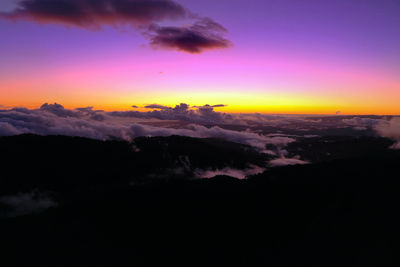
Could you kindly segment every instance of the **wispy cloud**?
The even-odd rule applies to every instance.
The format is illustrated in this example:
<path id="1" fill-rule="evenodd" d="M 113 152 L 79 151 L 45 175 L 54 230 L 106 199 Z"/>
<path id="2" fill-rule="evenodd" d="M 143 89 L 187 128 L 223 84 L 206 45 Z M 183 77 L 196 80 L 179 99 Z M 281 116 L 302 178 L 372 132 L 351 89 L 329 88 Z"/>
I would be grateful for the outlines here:
<path id="1" fill-rule="evenodd" d="M 271 167 L 277 167 L 291 165 L 301 165 L 308 164 L 309 162 L 302 160 L 301 160 L 298 158 L 288 158 L 282 157 L 280 158 L 274 159 L 270 161 L 269 161 L 268 165 Z"/>
<path id="2" fill-rule="evenodd" d="M 21 193 L 14 195 L 0 197 L 0 203 L 7 206 L 10 209 L 6 215 L 10 217 L 19 216 L 43 211 L 51 207 L 57 206 L 57 203 L 55 202 L 47 196 L 37 191 L 35 191 L 28 193 Z"/>
<path id="3" fill-rule="evenodd" d="M 240 179 L 244 179 L 249 176 L 259 174 L 265 171 L 265 168 L 264 168 L 257 166 L 253 165 L 246 169 L 236 169 L 227 167 L 222 169 L 212 170 L 205 170 L 197 169 L 193 172 L 197 178 L 212 178 L 218 175 L 224 175 L 229 176 Z"/>

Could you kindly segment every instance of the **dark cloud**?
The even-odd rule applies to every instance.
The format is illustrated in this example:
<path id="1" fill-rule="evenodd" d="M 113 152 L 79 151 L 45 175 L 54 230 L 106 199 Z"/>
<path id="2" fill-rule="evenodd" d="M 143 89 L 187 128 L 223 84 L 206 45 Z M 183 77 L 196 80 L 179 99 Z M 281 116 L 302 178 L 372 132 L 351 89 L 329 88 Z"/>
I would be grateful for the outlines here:
<path id="1" fill-rule="evenodd" d="M 186 103 L 182 103 L 173 107 L 157 104 L 146 105 L 145 107 L 153 110 L 147 112 L 131 111 L 115 111 L 107 113 L 108 115 L 116 117 L 167 120 L 176 120 L 193 123 L 223 125 L 227 124 L 232 125 L 249 126 L 256 125 L 285 126 L 296 127 L 293 125 L 297 125 L 300 127 L 321 125 L 325 127 L 320 120 L 310 119 L 299 117 L 276 115 L 259 114 L 255 113 L 247 114 L 234 114 L 218 112 L 213 109 L 227 105 L 221 104 L 211 105 L 207 104 L 202 106 L 190 106 Z"/>
<path id="2" fill-rule="evenodd" d="M 353 126 L 353 129 L 358 130 L 365 130 L 368 128 L 372 128 L 378 125 L 382 124 L 386 124 L 388 122 L 384 119 L 367 118 L 357 117 L 352 117 L 354 118 L 345 119 L 341 120 L 347 125 Z"/>
<path id="3" fill-rule="evenodd" d="M 224 116 L 222 113 L 216 112 L 215 112 L 213 107 L 208 105 L 200 107 L 198 107 L 198 113 L 203 117 L 211 118 L 210 119 L 213 123 L 217 123 L 223 121 L 224 121 Z"/>
<path id="4" fill-rule="evenodd" d="M 106 120 L 106 116 L 105 116 L 102 114 L 92 114 L 90 117 L 91 120 L 99 121 L 103 121 Z"/>
<path id="5" fill-rule="evenodd" d="M 227 31 L 219 24 L 207 18 L 203 18 L 198 20 L 195 24 L 185 27 L 163 27 L 155 25 L 149 28 L 148 35 L 149 36 L 151 45 L 156 48 L 164 48 L 177 50 L 192 53 L 200 53 L 206 50 L 224 48 L 230 47 L 232 43 L 221 35 Z"/>
<path id="6" fill-rule="evenodd" d="M 76 108 L 76 110 L 83 112 L 91 113 L 94 112 L 93 107 L 91 106 L 88 107 Z"/>
<path id="7" fill-rule="evenodd" d="M 132 111 L 112 111 L 108 113 L 109 115 L 114 117 L 129 118 L 143 118 L 145 119 L 150 118 L 146 112 Z"/>
<path id="8" fill-rule="evenodd" d="M 179 113 L 184 113 L 188 112 L 190 107 L 189 105 L 185 103 L 181 103 L 181 104 L 175 106 L 174 108 L 162 105 L 157 104 L 153 104 L 145 106 L 145 108 L 152 109 L 158 109 L 166 111 L 174 112 Z"/>
<path id="9" fill-rule="evenodd" d="M 168 19 L 181 19 L 186 17 L 188 12 L 183 6 L 170 0 L 22 0 L 17 3 L 19 7 L 10 13 L 4 14 L 1 16 L 12 19 L 22 19 L 36 21 L 42 23 L 58 23 L 88 28 L 98 28 L 104 25 L 119 25 L 123 24 L 140 25 L 145 25 Z"/>
<path id="10" fill-rule="evenodd" d="M 90 29 L 99 29 L 106 25 L 119 26 L 133 26 L 136 30 L 140 30 L 145 37 L 149 38 L 152 47 L 172 49 L 192 53 L 199 53 L 208 49 L 221 48 L 225 48 L 231 45 L 231 42 L 221 36 L 226 32 L 226 29 L 214 21 L 208 18 L 203 18 L 193 14 L 181 5 L 171 0 L 18 0 L 16 9 L 7 13 L 0 13 L 0 19 L 23 20 L 27 20 L 47 24 L 53 23 Z M 170 27 L 157 25 L 157 23 L 168 20 L 181 20 L 187 22 L 186 20 L 195 20 L 191 26 L 183 27 Z"/>
<path id="11" fill-rule="evenodd" d="M 214 105 L 211 107 L 216 108 L 221 107 L 225 107 L 228 105 L 221 104 L 217 104 L 219 105 Z"/>
<path id="12" fill-rule="evenodd" d="M 174 112 L 181 113 L 188 113 L 189 111 L 190 106 L 188 104 L 184 103 L 180 103 L 180 104 L 175 106 L 175 108 L 173 108 Z"/>
<path id="13" fill-rule="evenodd" d="M 138 108 L 138 106 L 134 105 L 130 106 L 133 108 Z"/>
<path id="14" fill-rule="evenodd" d="M 162 105 L 157 104 L 153 104 L 145 106 L 145 108 L 154 109 L 153 111 L 145 113 L 132 112 L 128 113 L 113 112 L 112 114 L 116 116 L 131 116 L 135 117 L 138 116 L 140 117 L 155 118 L 163 120 L 178 120 L 197 123 L 218 124 L 223 124 L 228 122 L 232 123 L 233 119 L 232 115 L 223 113 L 215 112 L 213 107 L 221 107 L 226 106 L 221 104 L 215 105 L 191 106 L 185 103 L 181 103 L 175 106 L 174 108 Z M 190 109 L 194 108 L 198 110 Z"/>
<path id="15" fill-rule="evenodd" d="M 214 111 L 214 109 L 225 105 L 220 104 L 214 105 L 194 106 L 184 103 L 172 107 L 158 104 L 154 104 L 146 106 L 150 111 L 143 112 L 134 110 L 132 111 L 117 111 L 107 112 L 100 110 L 95 110 L 91 107 L 83 107 L 72 110 L 66 109 L 61 104 L 49 104 L 45 103 L 40 109 L 40 114 L 47 113 L 53 114 L 55 119 L 56 117 L 71 118 L 80 118 L 85 120 L 108 121 L 123 120 L 131 122 L 141 122 L 145 120 L 174 120 L 186 123 L 191 123 L 211 125 L 233 125 L 249 127 L 261 126 L 286 127 L 292 128 L 305 127 L 320 127 L 324 128 L 329 127 L 340 127 L 349 126 L 349 123 L 344 123 L 341 118 L 338 122 L 332 122 L 319 119 L 311 119 L 295 116 L 272 115 L 253 113 L 232 114 Z M 14 108 L 9 110 L 0 110 L 0 122 L 8 122 L 6 118 L 2 118 L 6 112 L 10 112 L 14 116 L 18 116 L 21 120 L 25 120 L 43 123 L 42 118 L 36 110 L 32 111 L 25 108 Z"/>
<path id="16" fill-rule="evenodd" d="M 76 108 L 76 110 L 81 112 L 85 114 L 86 115 L 90 115 L 90 119 L 92 120 L 99 121 L 103 121 L 107 118 L 102 114 L 99 114 L 99 112 L 105 112 L 102 110 L 94 110 L 92 106 L 90 106 L 88 107 Z"/>
<path id="17" fill-rule="evenodd" d="M 152 105 L 147 105 L 143 108 L 152 109 L 162 109 L 160 110 L 172 109 L 169 107 L 157 104 L 150 104 Z"/>
<path id="18" fill-rule="evenodd" d="M 52 104 L 44 103 L 40 108 L 40 110 L 52 113 L 60 117 L 77 117 L 80 115 L 76 112 L 71 110 L 66 109 L 61 105 L 56 103 Z"/>
<path id="19" fill-rule="evenodd" d="M 220 107 L 224 107 L 228 106 L 223 104 L 211 105 L 207 104 L 203 106 L 192 106 L 195 108 L 216 108 Z"/>

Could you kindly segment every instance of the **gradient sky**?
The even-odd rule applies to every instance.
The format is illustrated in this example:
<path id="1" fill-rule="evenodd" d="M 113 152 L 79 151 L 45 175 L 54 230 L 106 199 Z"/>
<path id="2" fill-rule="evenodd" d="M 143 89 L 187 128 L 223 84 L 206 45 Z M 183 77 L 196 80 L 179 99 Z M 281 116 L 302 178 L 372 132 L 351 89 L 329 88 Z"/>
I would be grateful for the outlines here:
<path id="1" fill-rule="evenodd" d="M 232 47 L 207 51 L 197 54 L 151 48 L 145 38 L 131 27 L 106 27 L 94 30 L 53 24 L 41 24 L 30 21 L 20 21 L 0 20 L 0 104 L 5 107 L 14 106 L 38 107 L 45 102 L 58 102 L 69 108 L 88 106 L 109 110 L 130 110 L 132 105 L 143 105 L 155 103 L 172 106 L 183 101 L 192 105 L 215 104 L 227 104 L 218 111 L 237 112 L 284 113 L 308 113 L 333 114 L 338 110 L 345 114 L 400 114 L 400 0 L 334 0 L 330 1 L 312 0 L 176 0 L 192 12 L 214 19 L 228 30 L 227 38 L 233 43 Z M 0 12 L 8 12 L 14 8 L 12 0 L 1 0 Z"/>

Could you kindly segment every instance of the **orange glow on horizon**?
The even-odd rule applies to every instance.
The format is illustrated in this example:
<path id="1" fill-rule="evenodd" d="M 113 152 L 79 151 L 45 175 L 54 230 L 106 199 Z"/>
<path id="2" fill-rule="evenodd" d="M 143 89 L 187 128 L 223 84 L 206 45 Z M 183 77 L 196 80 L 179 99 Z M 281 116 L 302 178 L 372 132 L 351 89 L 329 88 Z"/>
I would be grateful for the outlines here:
<path id="1" fill-rule="evenodd" d="M 45 98 L 37 96 L 19 101 L 9 98 L 5 101 L 1 102 L 3 108 L 20 107 L 25 107 L 31 109 L 39 108 L 43 103 L 58 103 L 69 109 L 92 106 L 96 109 L 108 111 L 114 111 L 118 110 L 123 111 L 133 110 L 142 111 L 150 111 L 143 107 L 150 104 L 158 104 L 173 107 L 180 103 L 186 103 L 193 106 L 224 104 L 228 106 L 215 108 L 215 111 L 229 113 L 251 113 L 274 114 L 311 114 L 334 115 L 339 111 L 341 115 L 400 115 L 400 109 L 395 100 L 384 105 L 378 103 L 374 106 L 361 101 L 346 103 L 338 99 L 330 99 L 314 97 L 304 97 L 277 95 L 274 96 L 264 95 L 255 96 L 243 94 L 232 94 L 218 97 L 207 94 L 201 94 L 194 96 L 186 95 L 175 96 L 171 94 L 167 96 L 159 97 L 150 97 L 142 95 L 137 96 L 133 94 L 128 96 L 115 96 L 99 95 L 96 97 L 49 97 Z M 139 108 L 132 108 L 133 104 Z"/>

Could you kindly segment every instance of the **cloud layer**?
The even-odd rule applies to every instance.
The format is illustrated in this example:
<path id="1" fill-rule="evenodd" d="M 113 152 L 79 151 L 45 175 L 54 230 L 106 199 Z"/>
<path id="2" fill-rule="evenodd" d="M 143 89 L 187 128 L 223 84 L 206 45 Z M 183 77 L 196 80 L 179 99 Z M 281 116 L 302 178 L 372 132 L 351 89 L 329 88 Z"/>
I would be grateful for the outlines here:
<path id="1" fill-rule="evenodd" d="M 209 49 L 222 48 L 230 47 L 231 42 L 222 37 L 226 29 L 211 19 L 197 16 L 178 3 L 171 0 L 17 0 L 18 8 L 8 13 L 0 13 L 0 18 L 14 20 L 25 20 L 32 21 L 44 24 L 58 24 L 83 28 L 88 29 L 100 29 L 104 26 L 108 25 L 116 27 L 129 25 L 142 32 L 144 36 L 148 38 L 152 47 L 172 49 L 192 53 L 199 53 Z M 178 27 L 159 26 L 158 23 L 165 21 L 189 20 L 194 20 L 193 25 Z"/>
<path id="2" fill-rule="evenodd" d="M 289 143 L 295 142 L 297 138 L 309 136 L 307 129 L 311 131 L 345 127 L 350 129 L 354 127 L 368 127 L 375 130 L 379 135 L 399 141 L 392 148 L 400 148 L 400 118 L 393 118 L 389 120 L 382 118 L 368 118 L 348 117 L 344 119 L 338 117 L 333 119 L 329 117 L 312 119 L 303 117 L 290 117 L 260 114 L 233 114 L 217 112 L 214 109 L 225 105 L 220 104 L 216 105 L 191 106 L 185 103 L 172 107 L 156 104 L 146 106 L 151 111 L 141 112 L 136 110 L 107 112 L 89 107 L 85 107 L 74 109 L 67 109 L 58 103 L 51 104 L 45 103 L 38 109 L 17 108 L 0 110 L 0 136 L 15 135 L 26 133 L 45 135 L 58 135 L 77 136 L 103 140 L 116 138 L 130 141 L 139 136 L 166 136 L 177 135 L 198 138 L 218 138 L 251 146 L 262 152 L 278 158 L 270 162 L 270 166 L 275 166 L 306 163 L 297 158 L 285 158 L 288 154 L 286 148 Z"/>
<path id="3" fill-rule="evenodd" d="M 134 112 L 132 117 L 131 112 L 111 112 L 95 111 L 90 107 L 73 110 L 65 109 L 62 105 L 45 103 L 40 109 L 31 110 L 24 108 L 16 108 L 9 110 L 0 110 L 0 135 L 13 135 L 26 133 L 30 133 L 42 135 L 62 135 L 86 137 L 96 139 L 104 140 L 112 138 L 124 139 L 129 141 L 139 136 L 166 136 L 177 135 L 201 138 L 219 138 L 238 143 L 250 145 L 262 151 L 265 150 L 266 144 L 272 144 L 278 146 L 284 146 L 291 142 L 295 141 L 295 139 L 279 136 L 271 137 L 247 131 L 238 131 L 226 129 L 217 126 L 211 127 L 195 124 L 188 124 L 180 128 L 174 128 L 158 127 L 142 124 L 145 122 L 154 122 L 153 111 L 148 113 Z M 191 114 L 197 119 L 201 120 L 203 118 L 208 121 L 207 116 L 213 117 L 221 114 L 213 111 L 209 114 L 205 115 L 192 110 L 188 111 L 185 103 L 164 111 L 165 113 L 173 118 L 178 118 L 182 113 L 186 115 Z M 157 115 L 162 115 L 162 113 L 155 113 Z"/>
<path id="4" fill-rule="evenodd" d="M 377 125 L 375 129 L 381 136 L 385 137 L 390 138 L 397 141 L 392 147 L 394 149 L 400 149 L 400 119 L 399 117 L 395 117 L 390 120 L 391 121 L 385 122 L 383 122 Z"/>

